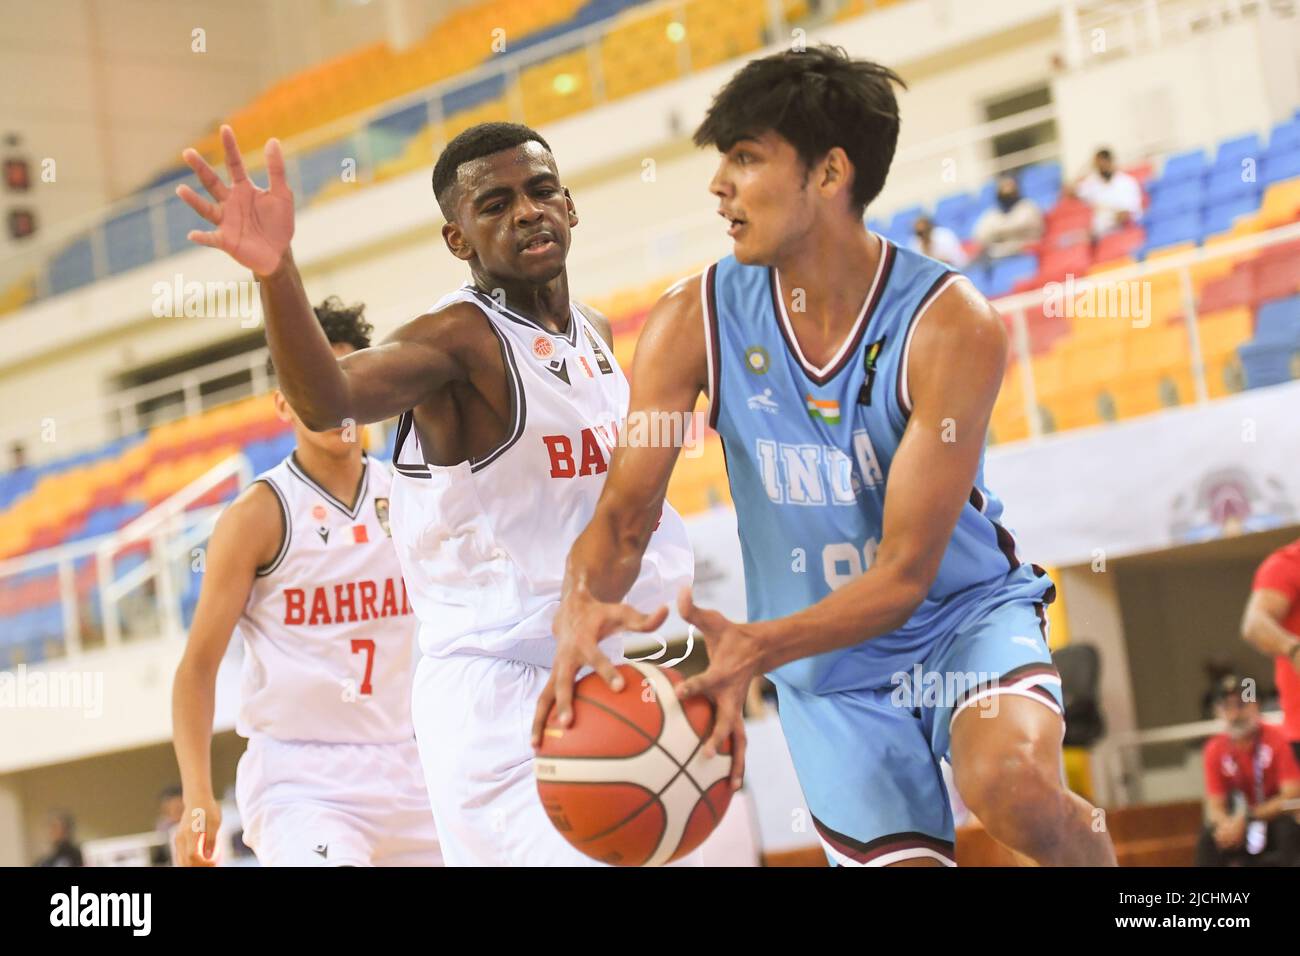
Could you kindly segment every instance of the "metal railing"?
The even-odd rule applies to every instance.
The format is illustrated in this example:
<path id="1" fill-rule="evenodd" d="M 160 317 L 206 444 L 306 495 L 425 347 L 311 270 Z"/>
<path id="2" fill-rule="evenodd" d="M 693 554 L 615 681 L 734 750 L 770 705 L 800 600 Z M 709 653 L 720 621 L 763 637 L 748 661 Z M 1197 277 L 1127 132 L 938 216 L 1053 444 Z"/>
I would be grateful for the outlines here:
<path id="1" fill-rule="evenodd" d="M 14 634 L 0 633 L 0 645 L 22 643 L 28 657 L 32 643 L 62 643 L 64 656 L 75 657 L 83 651 L 87 624 L 98 632 L 96 642 L 112 648 L 122 644 L 124 629 L 123 618 L 131 612 L 125 606 L 132 595 L 142 595 L 130 629 L 132 633 L 175 635 L 183 632 L 181 569 L 201 570 L 202 548 L 225 503 L 188 510 L 215 489 L 234 479 L 237 489 L 245 488 L 254 476 L 248 459 L 240 453 L 220 462 L 203 475 L 117 531 L 0 562 L 0 588 L 15 592 L 31 579 L 52 573 L 57 576 L 61 625 L 58 633 L 45 629 L 23 640 L 14 640 Z M 147 553 L 141 562 L 118 574 L 118 556 L 143 544 Z M 79 586 L 77 568 L 90 561 L 94 569 L 91 587 Z M 1 619 L 8 628 L 14 627 L 14 616 Z M 31 608 L 19 608 L 18 615 Z"/>
<path id="2" fill-rule="evenodd" d="M 1223 720 L 1212 719 L 1149 729 L 1111 732 L 1093 750 L 1093 760 L 1100 772 L 1100 777 L 1097 797 L 1099 802 L 1109 807 L 1119 807 L 1144 802 L 1141 784 L 1144 770 L 1138 757 L 1142 748 L 1152 746 L 1185 743 L 1206 739 L 1225 730 Z M 1271 711 L 1260 715 L 1263 720 L 1279 724 L 1282 719 L 1281 711 Z M 1189 797 L 1202 795 L 1199 791 Z"/>
<path id="3" fill-rule="evenodd" d="M 318 149 L 346 146 L 346 157 L 355 163 L 356 183 L 371 182 L 382 163 L 398 155 L 419 130 L 395 138 L 382 124 L 412 109 L 424 108 L 424 126 L 436 131 L 430 163 L 443 146 L 443 98 L 448 94 L 500 79 L 506 103 L 506 119 L 527 123 L 531 119 L 519 86 L 522 73 L 557 56 L 583 50 L 593 106 L 610 101 L 599 44 L 615 30 L 671 12 L 682 30 L 674 33 L 680 76 L 694 72 L 688 38 L 691 27 L 687 0 L 666 0 L 629 9 L 581 29 L 574 30 L 515 53 L 508 48 L 485 65 L 457 76 L 338 119 L 283 141 L 288 182 L 296 195 L 303 197 L 303 162 Z M 37 300 L 51 295 L 51 268 L 60 252 L 83 239 L 89 239 L 91 270 L 83 285 L 187 249 L 186 229 L 203 227 L 203 222 L 174 196 L 176 180 L 126 198 L 72 222 L 54 234 L 0 262 L 0 291 L 34 274 Z M 111 266 L 106 228 L 109 222 L 132 213 L 145 213 L 152 256 L 119 269 Z M 764 34 L 754 47 L 736 51 L 740 56 L 786 35 L 788 27 L 781 3 L 751 0 L 764 10 Z M 265 181 L 258 171 L 261 144 L 244 143 L 253 178 Z M 848 0 L 826 0 L 817 14 L 819 21 L 842 7 Z M 185 229 L 168 227 L 169 208 L 182 214 Z"/>

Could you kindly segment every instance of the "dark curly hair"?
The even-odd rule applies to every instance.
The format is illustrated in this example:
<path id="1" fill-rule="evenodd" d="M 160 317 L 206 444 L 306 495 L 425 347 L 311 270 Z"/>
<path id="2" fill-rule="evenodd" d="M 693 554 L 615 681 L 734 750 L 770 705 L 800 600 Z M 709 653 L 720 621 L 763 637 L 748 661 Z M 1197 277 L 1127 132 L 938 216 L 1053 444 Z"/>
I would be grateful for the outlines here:
<path id="1" fill-rule="evenodd" d="M 854 168 L 852 203 L 860 216 L 882 190 L 895 153 L 901 120 L 894 85 L 906 88 L 906 83 L 891 69 L 869 60 L 851 58 L 843 48 L 822 44 L 801 52 L 785 51 L 750 61 L 717 93 L 693 140 L 697 147 L 713 146 L 725 153 L 740 139 L 774 131 L 793 144 L 807 170 L 836 146 L 843 148 Z"/>
<path id="2" fill-rule="evenodd" d="M 364 318 L 364 304 L 345 305 L 339 297 L 332 295 L 313 308 L 330 344 L 346 343 L 358 350 L 370 347 L 373 325 Z M 268 354 L 266 364 L 268 375 L 274 376 L 275 370 L 271 356 Z"/>

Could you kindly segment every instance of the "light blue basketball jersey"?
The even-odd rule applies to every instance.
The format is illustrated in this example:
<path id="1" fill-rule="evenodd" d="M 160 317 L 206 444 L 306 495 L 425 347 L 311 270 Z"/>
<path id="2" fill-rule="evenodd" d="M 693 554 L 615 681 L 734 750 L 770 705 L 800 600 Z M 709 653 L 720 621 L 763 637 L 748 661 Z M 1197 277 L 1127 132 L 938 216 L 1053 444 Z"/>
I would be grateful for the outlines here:
<path id="1" fill-rule="evenodd" d="M 883 240 L 883 254 L 866 303 L 840 353 L 826 366 L 816 369 L 800 354 L 773 268 L 742 265 L 729 256 L 706 270 L 704 292 L 709 335 L 711 423 L 722 436 L 744 560 L 749 620 L 783 617 L 814 604 L 870 566 L 880 539 L 890 469 L 911 409 L 905 362 L 917 318 L 958 275 L 941 263 Z M 786 664 L 771 676 L 812 694 L 888 685 L 975 615 L 1016 597 L 1050 601 L 1051 581 L 1041 569 L 1021 562 L 1012 535 L 1000 524 L 1002 504 L 983 484 L 983 460 L 927 598 L 904 627 L 854 646 Z"/>

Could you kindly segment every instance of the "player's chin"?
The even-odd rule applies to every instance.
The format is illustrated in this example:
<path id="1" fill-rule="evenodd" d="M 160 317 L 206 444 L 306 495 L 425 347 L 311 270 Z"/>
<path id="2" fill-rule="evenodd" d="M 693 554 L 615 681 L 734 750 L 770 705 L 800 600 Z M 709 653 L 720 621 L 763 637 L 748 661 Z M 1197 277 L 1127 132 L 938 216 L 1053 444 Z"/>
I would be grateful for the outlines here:
<path id="1" fill-rule="evenodd" d="M 515 259 L 515 273 L 527 282 L 538 283 L 548 282 L 564 271 L 567 250 L 557 242 L 540 254 L 518 254 Z"/>
<path id="2" fill-rule="evenodd" d="M 733 256 L 737 262 L 743 265 L 769 265 L 768 259 L 763 250 L 748 236 L 733 240 Z"/>

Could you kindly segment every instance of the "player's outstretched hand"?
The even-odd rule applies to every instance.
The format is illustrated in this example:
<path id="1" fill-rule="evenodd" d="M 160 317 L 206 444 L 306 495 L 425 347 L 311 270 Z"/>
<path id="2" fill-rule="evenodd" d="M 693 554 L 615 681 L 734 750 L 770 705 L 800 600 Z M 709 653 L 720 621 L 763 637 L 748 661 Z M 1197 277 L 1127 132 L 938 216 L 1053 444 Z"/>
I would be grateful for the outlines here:
<path id="1" fill-rule="evenodd" d="M 230 184 L 226 185 L 219 176 L 194 149 L 186 149 L 182 155 L 214 201 L 209 202 L 184 183 L 176 188 L 176 194 L 216 229 L 208 232 L 193 230 L 186 235 L 191 242 L 224 251 L 239 263 L 260 276 L 274 272 L 287 251 L 294 232 L 293 195 L 286 182 L 284 158 L 278 140 L 273 138 L 266 143 L 265 152 L 269 189 L 259 189 L 248 176 L 232 129 L 222 125 L 221 134 Z"/>
<path id="2" fill-rule="evenodd" d="M 743 708 L 750 682 L 761 672 L 760 647 L 746 625 L 731 621 L 719 612 L 698 607 L 694 604 L 691 587 L 685 587 L 679 596 L 678 607 L 681 617 L 696 628 L 708 648 L 709 666 L 705 671 L 682 682 L 676 689 L 679 699 L 700 695 L 710 698 L 716 707 L 713 732 L 702 748 L 704 755 L 711 758 L 730 738 L 732 762 L 731 787 L 736 791 L 742 786 L 747 742 L 743 718 Z"/>
<path id="3" fill-rule="evenodd" d="M 667 607 L 662 607 L 647 616 L 628 604 L 600 602 L 587 595 L 570 592 L 564 598 L 553 625 L 557 643 L 557 651 L 550 676 L 537 703 L 531 737 L 533 749 L 541 746 L 545 724 L 553 703 L 561 726 L 568 726 L 572 720 L 573 685 L 577 674 L 583 667 L 592 667 L 616 692 L 622 690 L 623 680 L 616 668 L 598 646 L 603 639 L 620 631 L 651 632 L 659 628 L 667 617 Z"/>
<path id="4" fill-rule="evenodd" d="M 174 857 L 177 866 L 213 867 L 217 865 L 216 852 L 216 838 L 221 822 L 221 810 L 215 800 L 204 800 L 192 803 L 187 800 L 181 820 L 174 833 Z"/>

